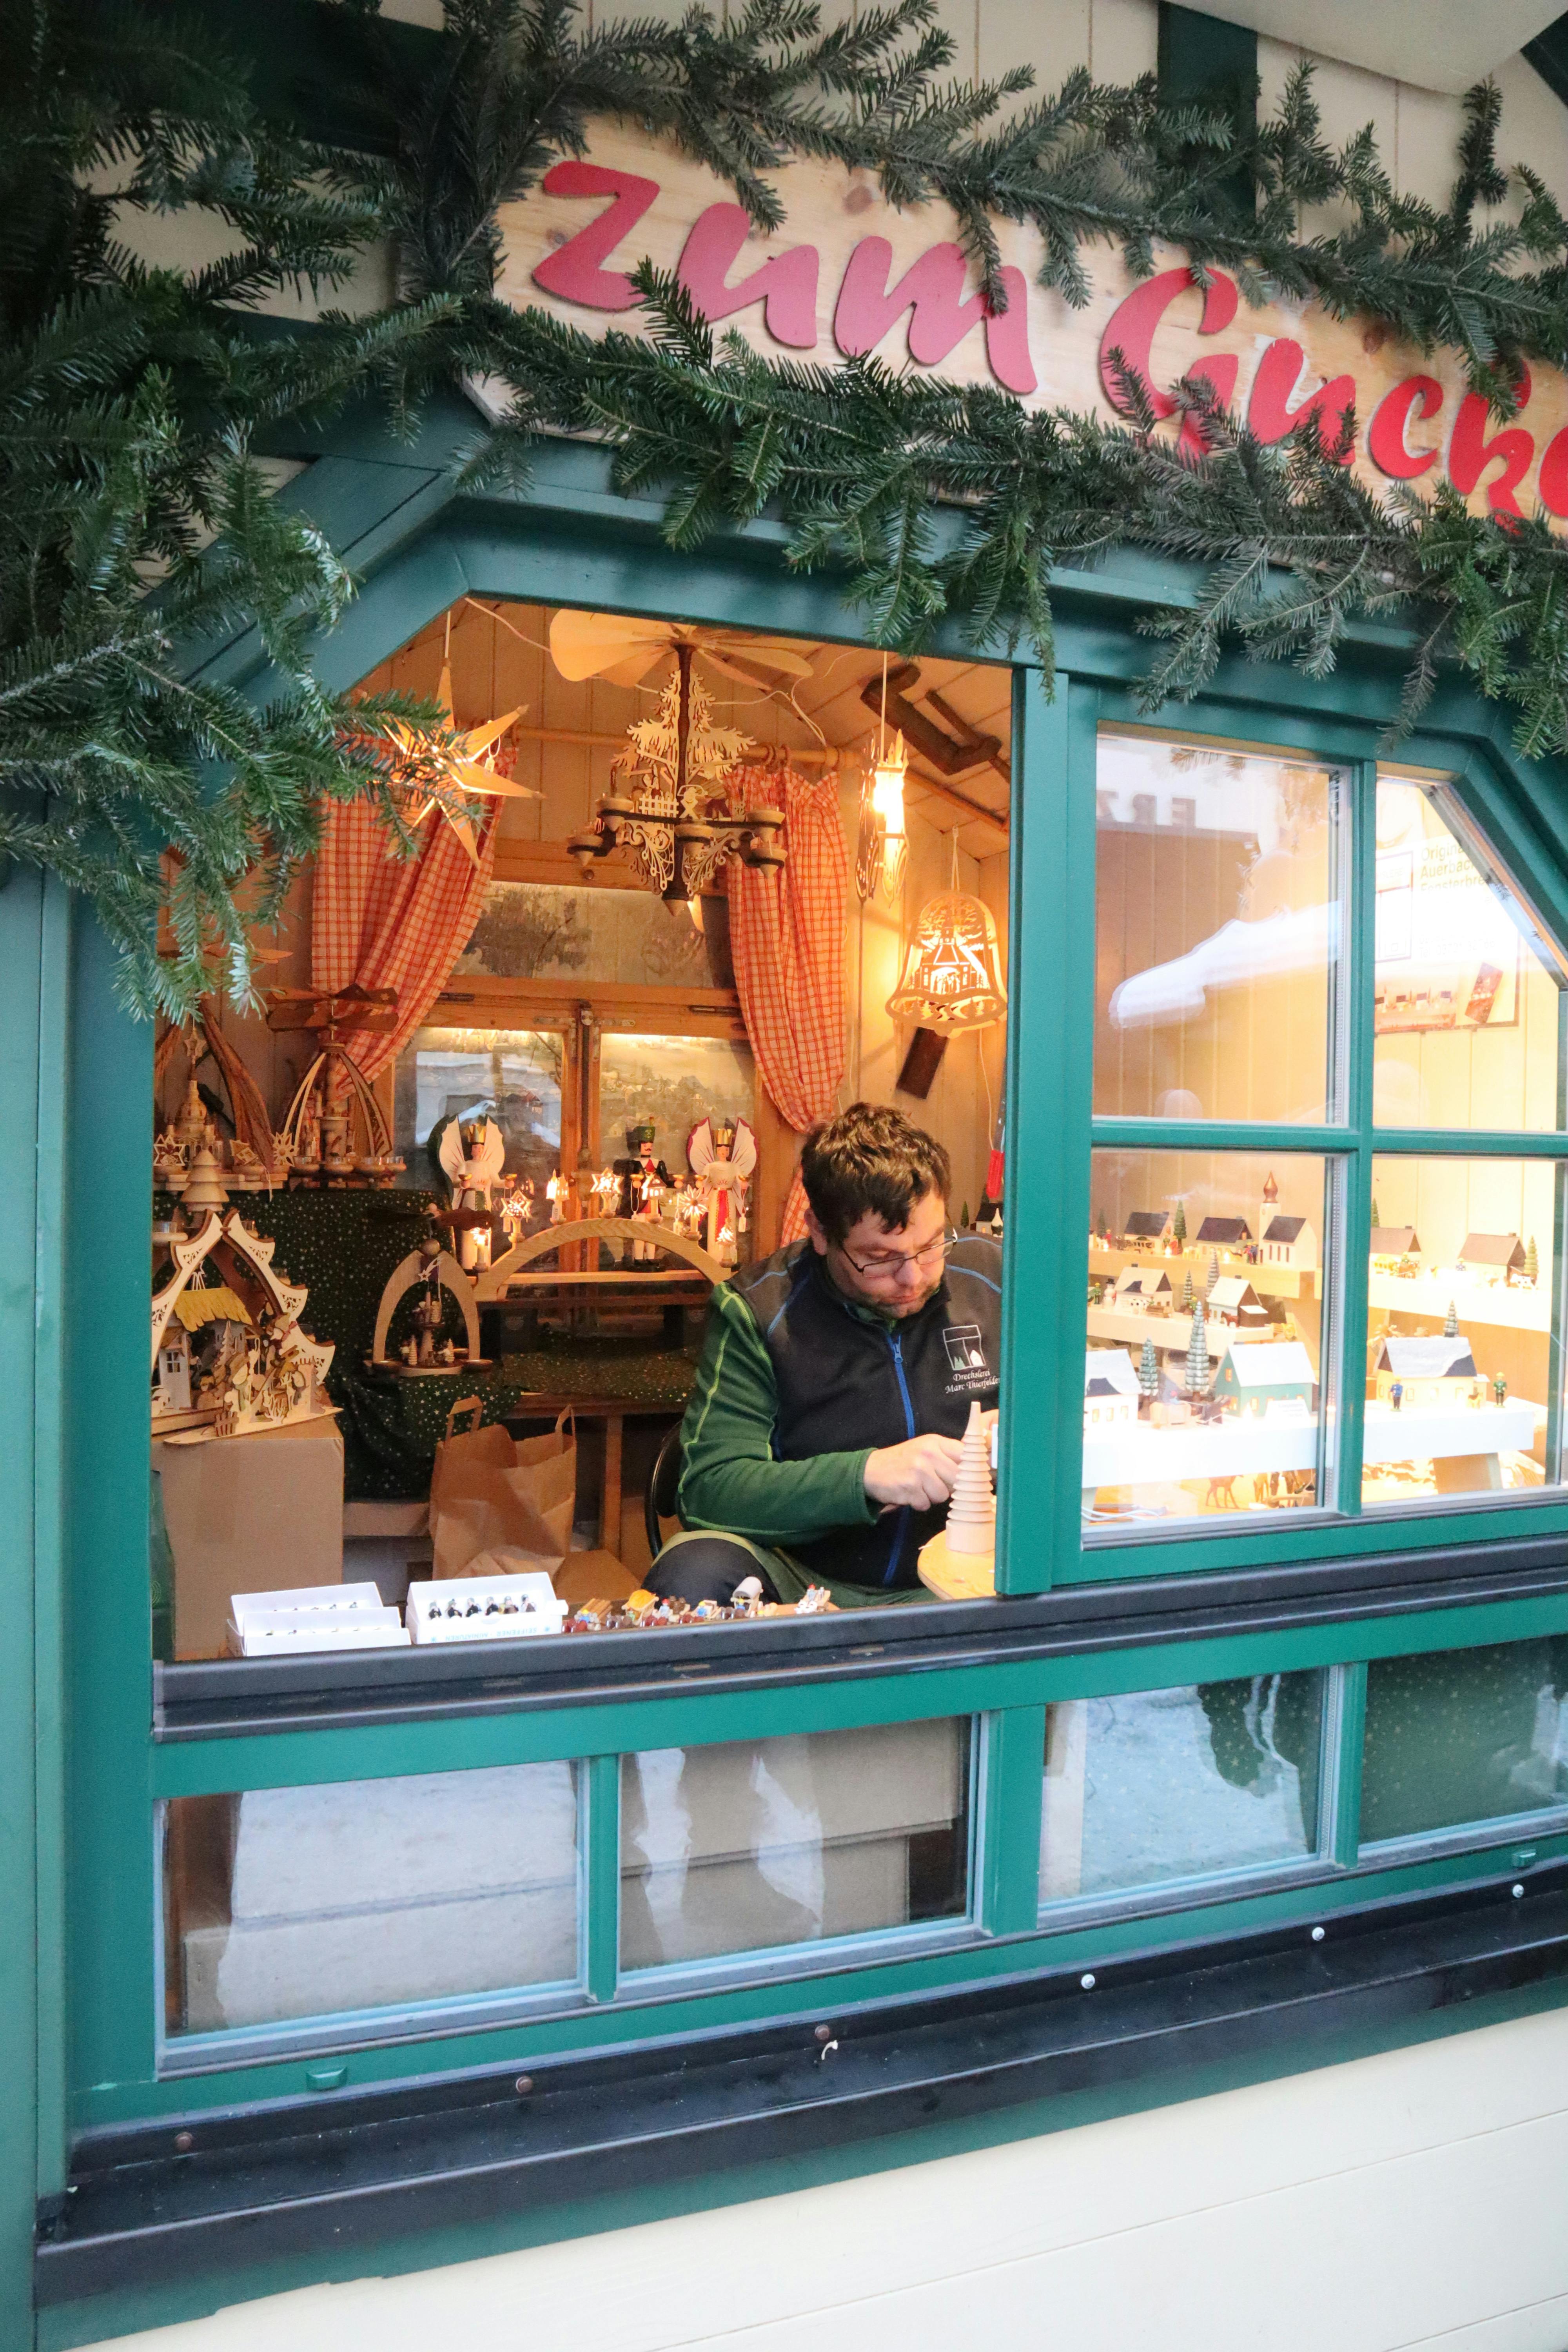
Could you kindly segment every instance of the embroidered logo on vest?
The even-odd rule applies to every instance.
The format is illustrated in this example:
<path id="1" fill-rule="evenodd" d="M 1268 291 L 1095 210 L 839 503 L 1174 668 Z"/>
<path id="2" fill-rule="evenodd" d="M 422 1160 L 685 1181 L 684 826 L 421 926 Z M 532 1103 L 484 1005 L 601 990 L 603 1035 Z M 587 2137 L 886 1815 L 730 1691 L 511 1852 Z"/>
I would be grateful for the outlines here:
<path id="1" fill-rule="evenodd" d="M 994 1376 L 987 1364 L 978 1323 L 944 1327 L 942 1336 L 946 1357 L 954 1375 L 946 1384 L 946 1393 L 952 1395 L 987 1389 L 994 1385 Z"/>

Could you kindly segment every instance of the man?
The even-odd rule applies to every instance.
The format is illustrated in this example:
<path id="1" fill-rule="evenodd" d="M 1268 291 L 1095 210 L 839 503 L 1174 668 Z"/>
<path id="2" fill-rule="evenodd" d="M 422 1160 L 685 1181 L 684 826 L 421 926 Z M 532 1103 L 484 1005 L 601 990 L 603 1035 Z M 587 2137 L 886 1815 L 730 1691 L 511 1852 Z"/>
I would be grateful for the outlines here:
<path id="1" fill-rule="evenodd" d="M 953 1233 L 947 1216 L 952 1169 L 943 1148 L 893 1108 L 858 1103 L 806 1136 L 800 1166 L 807 1202 L 806 1236 L 716 1288 L 697 1380 L 682 1424 L 682 1472 L 676 1499 L 684 1531 L 665 1545 L 647 1580 L 651 1591 L 689 1600 L 727 1600 L 745 1576 L 758 1576 L 766 1597 L 795 1601 L 811 1583 L 825 1585 L 839 1606 L 882 1604 L 918 1596 L 918 1552 L 943 1523 L 972 1402 L 994 1407 L 997 1384 L 1001 1249 L 994 1242 Z"/>

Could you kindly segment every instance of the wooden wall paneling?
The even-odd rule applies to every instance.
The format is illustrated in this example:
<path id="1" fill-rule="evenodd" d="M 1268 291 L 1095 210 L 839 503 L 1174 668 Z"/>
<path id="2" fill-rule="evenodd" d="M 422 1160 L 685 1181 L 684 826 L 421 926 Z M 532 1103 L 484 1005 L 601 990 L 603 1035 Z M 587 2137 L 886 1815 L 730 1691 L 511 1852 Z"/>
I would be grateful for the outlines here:
<path id="1" fill-rule="evenodd" d="M 1091 0 L 1089 68 L 1098 80 L 1127 87 L 1157 68 L 1158 16 L 1155 0 Z"/>

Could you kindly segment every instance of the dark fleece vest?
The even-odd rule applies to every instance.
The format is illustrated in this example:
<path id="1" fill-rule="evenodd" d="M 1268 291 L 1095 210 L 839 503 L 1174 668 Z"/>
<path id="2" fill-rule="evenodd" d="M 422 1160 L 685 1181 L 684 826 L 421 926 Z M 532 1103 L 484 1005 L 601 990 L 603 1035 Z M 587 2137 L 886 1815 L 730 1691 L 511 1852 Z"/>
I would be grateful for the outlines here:
<path id="1" fill-rule="evenodd" d="M 827 1453 L 890 1446 L 918 1433 L 963 1434 L 973 1400 L 988 1410 L 996 1403 L 999 1359 L 1001 1247 L 982 1236 L 964 1236 L 954 1245 L 940 1288 L 915 1317 L 890 1324 L 858 1309 L 835 1288 L 808 1238 L 732 1276 L 731 1285 L 754 1318 L 772 1361 L 779 1402 L 772 1445 L 775 1460 L 801 1460 Z M 791 1556 L 806 1570 L 868 1588 L 915 1585 L 918 1551 L 946 1521 L 945 1504 L 920 1512 L 906 1507 L 886 1512 L 873 1527 L 845 1527 L 789 1547 Z"/>

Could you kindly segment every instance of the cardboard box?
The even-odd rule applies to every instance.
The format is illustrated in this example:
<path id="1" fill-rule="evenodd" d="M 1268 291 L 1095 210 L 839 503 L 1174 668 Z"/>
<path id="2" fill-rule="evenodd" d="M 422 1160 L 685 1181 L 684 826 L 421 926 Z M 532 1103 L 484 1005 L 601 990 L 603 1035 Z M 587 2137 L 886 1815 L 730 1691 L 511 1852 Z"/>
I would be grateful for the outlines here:
<path id="1" fill-rule="evenodd" d="M 183 1660 L 218 1656 L 226 1648 L 230 1597 L 236 1593 L 290 1590 L 342 1581 L 343 1445 L 335 1420 L 331 1417 L 183 1447 L 154 1440 L 152 1466 L 162 1480 L 164 1515 L 173 1559 L 174 1654 Z"/>

